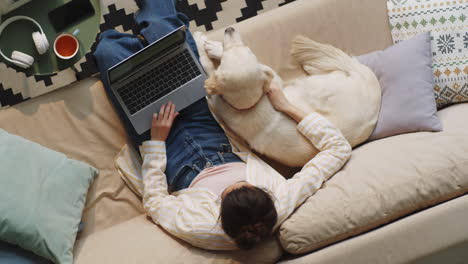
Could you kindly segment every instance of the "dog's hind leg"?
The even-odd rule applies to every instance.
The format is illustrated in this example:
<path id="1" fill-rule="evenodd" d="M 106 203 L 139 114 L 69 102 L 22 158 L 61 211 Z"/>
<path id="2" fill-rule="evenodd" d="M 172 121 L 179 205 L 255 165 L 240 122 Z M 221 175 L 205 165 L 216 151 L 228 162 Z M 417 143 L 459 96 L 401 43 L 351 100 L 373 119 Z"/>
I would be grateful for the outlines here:
<path id="1" fill-rule="evenodd" d="M 330 45 L 318 43 L 304 36 L 297 36 L 293 41 L 291 51 L 292 56 L 299 62 L 307 73 L 311 75 L 318 74 L 322 74 L 335 71 L 342 71 L 349 74 L 349 73 L 357 62 L 341 50 Z"/>
<path id="2" fill-rule="evenodd" d="M 213 62 L 209 57 L 206 51 L 205 47 L 205 43 L 208 41 L 206 35 L 205 35 L 201 32 L 198 31 L 193 33 L 193 37 L 196 43 L 198 52 L 200 57 L 200 62 L 206 72 L 208 76 L 210 76 L 214 73 L 215 69 L 215 66 Z"/>

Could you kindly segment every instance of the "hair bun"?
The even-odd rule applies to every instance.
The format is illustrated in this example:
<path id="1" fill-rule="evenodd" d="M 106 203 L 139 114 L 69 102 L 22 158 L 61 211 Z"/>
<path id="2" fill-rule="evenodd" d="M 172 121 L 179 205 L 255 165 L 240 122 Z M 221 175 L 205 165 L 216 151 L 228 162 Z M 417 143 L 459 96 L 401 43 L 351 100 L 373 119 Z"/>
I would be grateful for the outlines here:
<path id="1" fill-rule="evenodd" d="M 247 225 L 242 228 L 244 232 L 245 231 L 252 232 L 252 233 L 259 234 L 263 233 L 266 229 L 266 226 L 262 223 L 258 223 L 251 225 Z"/>
<path id="2" fill-rule="evenodd" d="M 277 221 L 277 211 L 271 196 L 266 191 L 254 186 L 242 186 L 231 191 L 222 199 L 220 215 L 221 224 L 224 231 L 236 244 L 239 249 L 248 249 L 253 248 L 257 244 L 272 235 L 273 229 Z"/>
<path id="3" fill-rule="evenodd" d="M 248 249 L 252 248 L 258 243 L 262 240 L 261 239 L 260 235 L 254 233 L 249 231 L 245 231 L 240 233 L 239 234 L 235 240 L 236 244 L 242 249 Z"/>
<path id="4" fill-rule="evenodd" d="M 245 240 L 255 240 L 256 237 L 260 237 L 259 236 L 258 234 L 251 231 L 244 231 L 240 234 L 240 238 L 241 237 Z"/>
<path id="5" fill-rule="evenodd" d="M 263 238 L 263 235 L 267 229 L 265 225 L 261 223 L 256 223 L 258 224 L 251 225 L 247 225 L 242 227 L 242 231 L 235 240 L 240 244 L 245 245 L 247 249 L 259 243 Z"/>

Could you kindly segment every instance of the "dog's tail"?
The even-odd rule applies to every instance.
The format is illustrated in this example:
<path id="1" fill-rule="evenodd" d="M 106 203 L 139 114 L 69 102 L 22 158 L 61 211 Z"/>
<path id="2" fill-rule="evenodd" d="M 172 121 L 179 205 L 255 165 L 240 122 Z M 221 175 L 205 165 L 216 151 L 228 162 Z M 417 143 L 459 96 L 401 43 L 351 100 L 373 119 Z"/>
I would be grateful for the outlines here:
<path id="1" fill-rule="evenodd" d="M 356 61 L 341 50 L 329 45 L 316 42 L 304 36 L 300 35 L 293 40 L 291 52 L 293 56 L 303 67 L 306 72 L 312 75 L 315 74 L 322 74 L 335 71 L 342 71 L 348 74 L 356 63 Z"/>

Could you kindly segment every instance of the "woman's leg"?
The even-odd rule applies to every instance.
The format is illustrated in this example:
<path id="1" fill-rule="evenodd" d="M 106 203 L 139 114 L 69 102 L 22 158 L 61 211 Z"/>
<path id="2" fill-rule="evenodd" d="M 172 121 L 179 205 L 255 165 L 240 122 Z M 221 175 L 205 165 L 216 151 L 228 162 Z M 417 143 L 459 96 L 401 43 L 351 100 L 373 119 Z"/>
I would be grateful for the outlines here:
<path id="1" fill-rule="evenodd" d="M 176 11 L 174 0 L 140 0 L 141 9 L 135 14 L 135 20 L 142 28 L 140 32 L 148 43 L 152 43 L 177 28 L 184 25 L 186 26 L 186 41 L 192 49 L 194 53 L 198 56 L 198 51 L 194 40 L 189 30 L 189 20 L 186 15 Z"/>
<path id="2" fill-rule="evenodd" d="M 238 157 L 231 153 L 231 148 L 228 140 L 223 131 L 210 112 L 205 98 L 203 98 L 181 111 L 179 116 L 175 121 L 168 138 L 166 141 L 167 159 L 167 163 L 165 173 L 171 191 L 176 191 L 188 187 L 193 179 L 204 168 L 228 162 L 241 161 Z M 173 0 L 141 0 L 141 10 L 136 14 L 135 19 L 142 28 L 140 32 L 148 43 L 152 43 L 180 26 L 185 25 L 187 29 L 186 34 L 186 40 L 198 58 L 198 51 L 194 40 L 188 28 L 189 24 L 188 18 L 183 14 L 176 11 Z"/>
<path id="3" fill-rule="evenodd" d="M 230 152 L 230 145 L 224 133 L 209 111 L 206 100 L 204 98 L 179 112 L 181 113 L 175 122 L 167 141 L 167 160 L 166 173 L 167 179 L 172 191 L 187 188 L 193 178 L 205 167 L 216 165 L 227 162 L 240 161 L 237 157 Z M 139 145 L 143 141 L 149 139 L 149 132 L 142 136 L 138 135 L 124 113 L 110 89 L 107 73 L 109 68 L 143 48 L 144 44 L 141 39 L 135 36 L 110 30 L 101 34 L 100 42 L 94 54 L 96 58 L 103 82 L 109 97 L 114 103 L 134 144 Z M 135 19 L 143 28 L 141 32 L 147 42 L 151 43 L 182 25 L 188 26 L 188 20 L 185 15 L 176 12 L 172 0 L 143 0 L 142 8 L 137 14 Z M 195 43 L 189 31 L 187 29 L 186 40 L 196 54 L 198 54 Z"/>
<path id="4" fill-rule="evenodd" d="M 101 75 L 101 79 L 106 90 L 108 97 L 113 104 L 115 109 L 118 113 L 129 136 L 132 145 L 138 149 L 138 146 L 145 140 L 149 139 L 149 133 L 147 133 L 140 135 L 136 132 L 117 99 L 115 95 L 110 88 L 110 86 L 107 73 L 108 69 L 140 50 L 144 47 L 142 40 L 136 36 L 129 34 L 121 33 L 114 30 L 109 30 L 102 33 L 100 36 L 99 42 L 94 53 L 95 58 Z"/>
<path id="5" fill-rule="evenodd" d="M 135 53 L 144 47 L 145 43 L 138 37 L 130 34 L 120 33 L 114 30 L 108 30 L 100 35 L 99 43 L 94 54 L 99 69 L 101 73 L 101 78 L 108 95 L 120 117 L 127 132 L 131 140 L 132 145 L 137 149 L 142 142 L 150 138 L 150 133 L 149 131 L 141 135 L 137 133 L 110 88 L 107 72 L 109 68 Z M 186 25 L 188 29 L 188 18 L 181 13 L 177 13 L 174 6 L 173 0 L 142 0 L 140 9 L 135 18 L 136 22 L 143 26 L 141 33 L 145 38 L 146 42 L 151 43 L 182 25 Z M 187 30 L 186 39 L 188 43 L 198 55 L 196 46 L 189 31 Z"/>

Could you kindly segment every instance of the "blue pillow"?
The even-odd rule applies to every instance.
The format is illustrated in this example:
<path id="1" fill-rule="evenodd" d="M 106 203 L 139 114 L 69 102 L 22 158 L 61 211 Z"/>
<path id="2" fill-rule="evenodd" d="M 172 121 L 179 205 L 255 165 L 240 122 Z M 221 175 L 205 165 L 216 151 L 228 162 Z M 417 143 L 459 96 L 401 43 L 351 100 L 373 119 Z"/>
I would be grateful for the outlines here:
<path id="1" fill-rule="evenodd" d="M 12 245 L 5 242 L 0 242 L 0 263 L 3 264 L 53 264 L 51 261 L 36 255 L 29 251 L 27 251 L 17 246 Z"/>
<path id="2" fill-rule="evenodd" d="M 70 264 L 74 261 L 72 252 L 79 226 L 89 186 L 98 173 L 96 169 L 84 163 L 67 158 L 64 154 L 56 152 L 18 136 L 12 135 L 0 129 L 0 240 L 32 252 L 56 263 Z"/>

